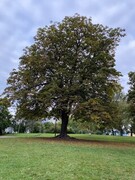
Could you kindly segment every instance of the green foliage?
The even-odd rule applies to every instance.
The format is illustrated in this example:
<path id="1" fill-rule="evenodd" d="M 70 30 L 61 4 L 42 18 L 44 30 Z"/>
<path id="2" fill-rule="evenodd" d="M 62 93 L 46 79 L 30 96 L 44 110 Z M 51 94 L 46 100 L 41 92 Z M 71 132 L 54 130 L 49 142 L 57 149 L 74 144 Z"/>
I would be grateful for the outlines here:
<path id="1" fill-rule="evenodd" d="M 44 124 L 44 132 L 47 133 L 59 133 L 60 131 L 60 125 L 58 122 L 56 126 L 55 126 L 56 125 L 51 122 L 48 122 Z M 56 127 L 56 130 L 55 128 Z"/>
<path id="2" fill-rule="evenodd" d="M 61 118 L 63 122 L 66 122 L 63 130 L 66 131 L 66 127 L 68 120 L 68 118 L 71 114 L 76 120 L 78 117 L 78 111 L 81 110 L 79 114 L 82 118 L 86 113 L 86 120 L 98 122 L 103 120 L 107 121 L 111 118 L 108 110 L 109 105 L 114 94 L 120 87 L 118 83 L 118 79 L 121 74 L 115 68 L 115 50 L 122 36 L 124 36 L 123 30 L 119 28 L 109 28 L 99 24 L 93 24 L 91 19 L 77 14 L 72 17 L 65 17 L 61 23 L 55 23 L 43 28 L 39 28 L 37 34 L 34 38 L 35 42 L 30 47 L 26 47 L 24 51 L 24 55 L 20 58 L 20 62 L 18 70 L 13 70 L 8 79 L 8 86 L 5 90 L 5 94 L 11 102 L 16 104 L 17 108 L 17 115 L 26 119 L 36 119 L 43 118 L 47 116 L 53 116 L 57 118 Z"/>
<path id="3" fill-rule="evenodd" d="M 77 134 L 92 134 L 96 133 L 96 132 L 99 128 L 95 122 L 87 121 L 89 120 L 84 121 L 83 117 L 82 119 L 78 119 L 76 122 L 76 120 L 71 118 L 69 122 L 68 129 L 68 133 Z"/>
<path id="4" fill-rule="evenodd" d="M 38 120 L 27 120 L 21 119 L 23 120 L 17 120 L 13 123 L 12 121 L 12 125 L 14 129 L 14 131 L 15 131 L 19 133 L 27 133 L 25 132 L 30 133 L 28 132 L 33 133 L 46 133 L 44 132 L 54 133 L 54 126 L 56 126 L 52 123 L 51 122 L 43 123 L 42 123 L 41 119 L 40 121 Z"/>
<path id="5" fill-rule="evenodd" d="M 131 131 L 135 132 L 135 72 L 129 72 L 128 76 L 129 74 L 129 83 L 128 83 L 130 86 L 127 96 L 128 97 L 129 109 L 129 115 L 131 127 Z"/>
<path id="6" fill-rule="evenodd" d="M 0 135 L 2 135 L 6 127 L 7 127 L 11 124 L 11 120 L 10 122 L 12 116 L 11 115 L 8 109 L 8 105 L 6 99 L 4 98 L 2 99 L 1 97 L 0 102 Z"/>
<path id="7" fill-rule="evenodd" d="M 117 130 L 122 131 L 123 128 L 123 131 L 125 127 L 126 131 L 129 127 L 127 126 L 130 124 L 129 115 L 129 106 L 127 102 L 127 96 L 120 92 L 118 93 L 114 96 L 113 103 L 112 102 L 113 106 L 112 112 L 113 120 L 111 124 L 111 127 L 114 128 L 119 129 Z"/>

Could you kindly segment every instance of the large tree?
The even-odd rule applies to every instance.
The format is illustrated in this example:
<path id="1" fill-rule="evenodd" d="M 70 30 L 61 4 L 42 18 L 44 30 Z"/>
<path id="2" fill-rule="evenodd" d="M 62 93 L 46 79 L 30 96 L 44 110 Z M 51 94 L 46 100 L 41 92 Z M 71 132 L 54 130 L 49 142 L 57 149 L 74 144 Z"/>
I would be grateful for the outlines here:
<path id="1" fill-rule="evenodd" d="M 8 80 L 9 86 L 5 89 L 5 93 L 9 99 L 11 101 L 15 103 L 17 107 L 17 113 L 20 117 L 24 117 L 28 119 L 39 119 L 48 116 L 52 116 L 57 118 L 61 118 L 62 122 L 60 136 L 61 138 L 67 137 L 67 127 L 70 114 L 75 118 L 79 114 L 83 114 L 87 109 L 87 118 L 90 120 L 101 121 L 103 116 L 104 120 L 109 118 L 108 108 L 109 110 L 109 104 L 114 93 L 119 88 L 118 80 L 120 73 L 115 68 L 115 50 L 119 43 L 121 37 L 124 36 L 123 30 L 119 28 L 109 28 L 100 24 L 93 24 L 91 19 L 77 14 L 72 17 L 65 17 L 61 23 L 55 23 L 45 27 L 38 29 L 37 34 L 34 38 L 35 42 L 29 47 L 25 47 L 24 54 L 20 59 L 19 69 L 12 71 Z"/>
<path id="2" fill-rule="evenodd" d="M 133 132 L 135 133 L 135 72 L 129 72 L 128 77 L 129 75 L 129 80 L 128 84 L 130 85 L 127 96 L 128 97 L 129 109 L 129 115 L 131 127 L 131 137 Z"/>

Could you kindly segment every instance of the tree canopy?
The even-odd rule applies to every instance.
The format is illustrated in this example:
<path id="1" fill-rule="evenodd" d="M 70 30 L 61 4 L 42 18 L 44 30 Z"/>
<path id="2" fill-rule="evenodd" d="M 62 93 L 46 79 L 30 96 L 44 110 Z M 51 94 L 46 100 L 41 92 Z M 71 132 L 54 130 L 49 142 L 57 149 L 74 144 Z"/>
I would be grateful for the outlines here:
<path id="1" fill-rule="evenodd" d="M 5 94 L 11 102 L 16 104 L 18 116 L 27 118 L 28 119 L 36 119 L 52 116 L 57 118 L 61 118 L 62 122 L 60 137 L 66 137 L 66 133 L 69 116 L 72 116 L 76 119 L 83 116 L 85 119 L 97 122 L 110 119 L 109 106 L 111 99 L 114 94 L 120 87 L 118 81 L 120 74 L 115 68 L 115 50 L 119 43 L 121 37 L 124 36 L 124 30 L 117 28 L 111 28 L 98 24 L 93 24 L 91 19 L 77 14 L 72 17 L 65 17 L 61 23 L 53 23 L 48 26 L 38 29 L 36 36 L 34 38 L 34 43 L 30 47 L 26 47 L 23 55 L 20 59 L 20 63 L 18 69 L 12 71 L 8 80 L 8 86 L 5 90 Z"/>

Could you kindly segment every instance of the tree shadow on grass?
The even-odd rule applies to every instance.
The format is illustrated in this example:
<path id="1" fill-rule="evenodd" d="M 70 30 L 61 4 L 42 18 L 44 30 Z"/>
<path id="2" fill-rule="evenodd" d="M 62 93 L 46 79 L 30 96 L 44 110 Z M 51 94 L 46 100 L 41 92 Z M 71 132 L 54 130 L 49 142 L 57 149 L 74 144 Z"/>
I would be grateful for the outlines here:
<path id="1" fill-rule="evenodd" d="M 123 147 L 135 147 L 135 143 L 133 142 L 115 142 L 111 141 L 97 140 L 93 140 L 79 139 L 72 137 L 68 136 L 70 137 L 63 138 L 55 137 L 35 137 L 31 139 L 33 139 L 45 142 L 58 142 L 70 144 L 69 143 L 75 144 L 79 144 L 82 145 L 80 144 L 88 145 L 107 146 Z"/>

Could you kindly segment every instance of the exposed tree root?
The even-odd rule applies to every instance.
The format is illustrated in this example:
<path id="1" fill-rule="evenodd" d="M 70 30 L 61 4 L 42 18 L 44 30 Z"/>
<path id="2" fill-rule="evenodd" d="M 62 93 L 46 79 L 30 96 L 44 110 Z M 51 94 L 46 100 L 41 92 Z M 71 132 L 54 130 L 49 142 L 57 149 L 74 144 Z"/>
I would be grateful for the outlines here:
<path id="1" fill-rule="evenodd" d="M 65 140 L 76 139 L 74 137 L 70 137 L 70 136 L 66 134 L 62 135 L 60 134 L 58 135 L 54 138 L 61 139 L 67 139 Z"/>

